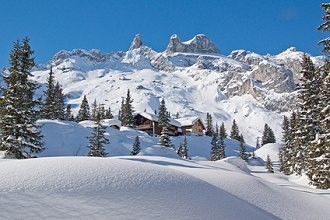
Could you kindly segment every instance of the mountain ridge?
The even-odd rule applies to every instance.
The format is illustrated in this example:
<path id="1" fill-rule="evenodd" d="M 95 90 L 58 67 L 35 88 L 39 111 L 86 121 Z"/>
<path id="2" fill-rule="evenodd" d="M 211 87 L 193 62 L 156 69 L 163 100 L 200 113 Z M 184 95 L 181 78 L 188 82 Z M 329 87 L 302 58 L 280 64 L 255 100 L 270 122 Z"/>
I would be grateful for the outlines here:
<path id="1" fill-rule="evenodd" d="M 244 134 L 248 143 L 253 144 L 256 138 L 262 135 L 263 124 L 267 123 L 274 129 L 279 141 L 281 134 L 281 118 L 295 107 L 296 91 L 296 86 L 299 81 L 300 56 L 304 53 L 291 48 L 277 55 L 260 55 L 256 53 L 244 50 L 236 50 L 227 56 L 217 53 L 210 53 L 204 50 L 189 52 L 157 52 L 143 43 L 141 36 L 137 35 L 133 41 L 129 50 L 103 54 L 98 50 L 89 50 L 77 49 L 70 51 L 59 51 L 48 63 L 40 65 L 33 70 L 34 79 L 42 84 L 45 83 L 51 65 L 55 74 L 55 79 L 63 85 L 63 91 L 66 97 L 66 103 L 72 105 L 73 112 L 77 113 L 83 95 L 87 96 L 90 103 L 95 99 L 106 106 L 111 108 L 115 116 L 120 108 L 120 101 L 129 88 L 134 100 L 133 105 L 136 111 L 147 111 L 152 113 L 159 108 L 159 100 L 164 97 L 169 111 L 174 115 L 178 112 L 182 116 L 199 116 L 204 119 L 207 111 L 214 117 L 214 123 L 224 121 L 229 131 L 232 119 L 238 120 L 238 124 L 250 127 L 249 134 Z M 324 57 L 311 57 L 315 64 L 321 64 Z M 182 44 L 189 45 L 196 37 Z M 44 87 L 41 87 L 38 92 L 41 97 Z M 196 35 L 203 38 L 207 36 L 204 35 Z M 202 43 L 198 48 L 204 48 Z"/>

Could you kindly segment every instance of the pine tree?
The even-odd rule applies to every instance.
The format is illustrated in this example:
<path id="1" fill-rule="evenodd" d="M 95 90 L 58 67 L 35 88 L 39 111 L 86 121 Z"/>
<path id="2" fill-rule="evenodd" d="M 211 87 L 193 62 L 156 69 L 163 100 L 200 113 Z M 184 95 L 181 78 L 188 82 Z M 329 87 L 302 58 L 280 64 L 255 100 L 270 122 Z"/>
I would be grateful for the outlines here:
<path id="1" fill-rule="evenodd" d="M 65 120 L 70 121 L 74 121 L 74 117 L 72 113 L 71 106 L 69 103 L 66 108 L 65 116 Z"/>
<path id="2" fill-rule="evenodd" d="M 243 134 L 240 134 L 240 139 L 238 140 L 242 142 L 245 143 L 244 137 Z"/>
<path id="3" fill-rule="evenodd" d="M 274 172 L 272 165 L 272 163 L 269 155 L 267 155 L 267 160 L 266 158 L 265 166 L 268 171 L 272 173 Z"/>
<path id="4" fill-rule="evenodd" d="M 273 130 L 269 127 L 267 123 L 264 125 L 264 129 L 262 139 L 262 145 L 264 145 L 270 143 L 275 143 L 276 141 L 275 136 Z"/>
<path id="5" fill-rule="evenodd" d="M 158 122 L 160 129 L 163 129 L 165 126 L 168 130 L 170 120 L 169 119 L 167 112 L 166 104 L 164 99 L 162 99 L 160 105 L 159 109 Z"/>
<path id="6" fill-rule="evenodd" d="M 256 142 L 256 147 L 254 148 L 259 149 L 261 146 L 259 141 L 259 137 L 257 137 Z"/>
<path id="7" fill-rule="evenodd" d="M 90 150 L 89 151 L 88 156 L 97 157 L 106 157 L 107 154 L 105 150 L 104 145 L 105 145 L 110 143 L 108 139 L 104 135 L 106 131 L 105 130 L 106 127 L 102 125 L 102 120 L 101 116 L 102 112 L 101 112 L 98 107 L 96 114 L 95 127 L 94 125 L 93 131 L 89 139 L 89 144 L 88 146 Z"/>
<path id="8" fill-rule="evenodd" d="M 161 133 L 158 145 L 160 145 L 166 147 L 173 148 L 174 150 L 174 147 L 171 141 L 168 132 L 169 134 L 168 129 L 166 126 L 164 126 Z"/>
<path id="9" fill-rule="evenodd" d="M 96 99 L 94 99 L 94 101 L 91 106 L 91 115 L 90 116 L 91 120 L 95 121 L 96 119 L 97 110 L 98 106 Z"/>
<path id="10" fill-rule="evenodd" d="M 86 96 L 85 94 L 81 103 L 80 108 L 76 117 L 76 120 L 79 122 L 85 120 L 89 120 L 90 118 L 90 110 L 88 101 Z"/>
<path id="11" fill-rule="evenodd" d="M 279 155 L 279 159 L 280 171 L 287 175 L 291 174 L 292 172 L 292 164 L 293 160 L 292 156 L 292 144 L 291 139 L 292 141 L 292 136 L 290 132 L 290 123 L 288 117 L 284 116 L 282 124 L 282 130 L 283 135 L 282 140 L 282 147 L 280 150 Z M 295 113 L 294 112 L 292 117 L 295 117 Z"/>
<path id="12" fill-rule="evenodd" d="M 212 132 L 213 134 L 212 133 L 211 145 L 210 160 L 212 161 L 216 161 L 221 159 L 220 156 L 220 151 L 219 138 L 216 132 Z"/>
<path id="13" fill-rule="evenodd" d="M 236 123 L 235 119 L 234 118 L 232 125 L 231 131 L 230 138 L 233 139 L 240 141 L 240 136 L 238 126 Z"/>
<path id="14" fill-rule="evenodd" d="M 105 118 L 108 119 L 112 119 L 113 117 L 112 112 L 111 114 L 111 109 L 109 106 L 108 108 L 105 112 Z"/>
<path id="15" fill-rule="evenodd" d="M 320 119 L 320 129 L 316 137 L 306 148 L 306 173 L 310 180 L 312 185 L 313 185 L 320 189 L 330 189 L 330 106 L 329 102 L 330 98 L 330 62 L 328 59 L 324 64 L 319 70 L 319 75 L 322 81 L 321 88 L 319 95 L 319 99 Z"/>
<path id="16" fill-rule="evenodd" d="M 220 134 L 219 139 L 219 149 L 220 159 L 222 159 L 226 157 L 225 150 L 226 147 L 224 141 L 224 136 L 223 138 Z"/>
<path id="17" fill-rule="evenodd" d="M 64 99 L 63 90 L 58 81 L 55 85 L 54 90 L 54 103 L 53 108 L 55 119 L 59 119 L 63 120 L 64 118 L 64 108 L 65 104 L 64 103 Z"/>
<path id="18" fill-rule="evenodd" d="M 14 43 L 10 56 L 10 61 L 9 76 L 4 78 L 7 86 L 3 91 L 3 95 L 0 99 L 0 129 L 1 135 L 0 150 L 5 151 L 9 154 L 14 156 L 19 159 L 36 157 L 36 154 L 44 151 L 40 127 L 37 122 L 38 113 L 36 109 L 38 103 L 33 96 L 38 86 L 34 81 L 28 80 L 31 75 L 30 71 L 35 66 L 34 58 L 32 58 L 33 52 L 29 44 L 29 40 L 26 36 L 21 43 L 19 40 Z"/>
<path id="19" fill-rule="evenodd" d="M 187 159 L 189 158 L 188 153 L 188 148 L 186 136 L 185 135 L 181 144 L 180 142 L 179 150 L 178 148 L 177 154 L 182 158 Z"/>
<path id="20" fill-rule="evenodd" d="M 136 155 L 140 153 L 141 148 L 140 143 L 139 136 L 136 136 L 135 141 L 134 141 L 131 153 L 131 155 Z"/>
<path id="21" fill-rule="evenodd" d="M 134 125 L 134 121 L 133 112 L 134 112 L 132 104 L 133 103 L 133 99 L 132 99 L 130 94 L 130 90 L 128 88 L 126 98 L 122 100 L 121 117 L 122 125 L 125 126 L 131 127 Z"/>
<path id="22" fill-rule="evenodd" d="M 321 18 L 325 21 L 318 27 L 318 30 L 321 30 L 323 32 L 328 32 L 330 29 L 330 3 L 324 3 L 320 6 L 324 9 L 325 15 Z M 330 38 L 326 38 L 318 42 L 319 46 L 321 43 L 324 47 L 322 51 L 328 53 L 330 53 Z"/>
<path id="23" fill-rule="evenodd" d="M 51 66 L 50 70 L 49 75 L 47 79 L 46 86 L 47 88 L 44 92 L 45 97 L 45 101 L 43 104 L 43 108 L 41 112 L 41 117 L 47 119 L 55 119 L 54 110 L 53 112 L 53 107 L 55 104 L 54 95 L 55 97 L 54 91 L 55 83 L 54 74 Z"/>
<path id="24" fill-rule="evenodd" d="M 246 161 L 248 159 L 246 153 L 246 149 L 243 141 L 240 141 L 239 152 L 239 156 L 241 159 Z"/>
<path id="25" fill-rule="evenodd" d="M 213 126 L 213 122 L 211 114 L 207 113 L 206 118 L 206 130 L 205 135 L 207 136 L 211 136 L 209 137 L 213 136 L 213 129 L 214 131 Z"/>
<path id="26" fill-rule="evenodd" d="M 220 128 L 219 134 L 222 139 L 228 138 L 226 137 L 228 136 L 225 128 L 224 122 L 222 122 Z"/>

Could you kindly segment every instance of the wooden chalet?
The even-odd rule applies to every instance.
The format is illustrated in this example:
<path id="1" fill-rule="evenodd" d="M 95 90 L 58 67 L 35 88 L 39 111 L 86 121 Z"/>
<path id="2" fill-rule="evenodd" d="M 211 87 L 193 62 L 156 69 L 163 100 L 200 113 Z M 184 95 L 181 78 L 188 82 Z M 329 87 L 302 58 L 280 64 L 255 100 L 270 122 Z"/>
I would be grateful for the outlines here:
<path id="1" fill-rule="evenodd" d="M 158 120 L 158 116 L 156 115 L 144 112 L 139 112 L 141 113 L 137 113 L 134 117 L 135 124 L 134 128 L 139 130 L 144 131 L 151 135 L 160 135 L 161 133 L 161 128 L 159 125 Z M 178 135 L 179 133 L 179 129 L 181 125 L 179 122 L 171 118 L 169 124 L 170 124 L 169 131 L 169 135 L 174 136 Z"/>
<path id="2" fill-rule="evenodd" d="M 181 130 L 182 134 L 187 135 L 191 135 L 200 136 L 204 135 L 205 126 L 204 125 L 200 117 L 186 117 L 182 118 L 176 119 L 176 121 L 180 122 L 181 126 Z"/>

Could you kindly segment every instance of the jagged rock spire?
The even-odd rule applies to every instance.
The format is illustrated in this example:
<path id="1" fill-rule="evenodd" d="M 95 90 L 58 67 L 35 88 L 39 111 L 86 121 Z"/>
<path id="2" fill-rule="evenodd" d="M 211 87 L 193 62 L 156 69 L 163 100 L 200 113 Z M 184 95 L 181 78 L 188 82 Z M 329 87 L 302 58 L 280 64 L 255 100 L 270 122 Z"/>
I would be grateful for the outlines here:
<path id="1" fill-rule="evenodd" d="M 144 45 L 141 39 L 140 34 L 136 34 L 136 35 L 133 40 L 129 48 L 129 50 L 132 50 L 140 48 L 140 47 L 144 46 Z"/>
<path id="2" fill-rule="evenodd" d="M 221 51 L 203 34 L 199 34 L 197 35 L 192 39 L 186 42 L 181 42 L 179 38 L 176 34 L 173 34 L 170 39 L 170 41 L 167 47 L 166 52 L 169 53 L 181 52 L 185 53 L 218 53 Z"/>

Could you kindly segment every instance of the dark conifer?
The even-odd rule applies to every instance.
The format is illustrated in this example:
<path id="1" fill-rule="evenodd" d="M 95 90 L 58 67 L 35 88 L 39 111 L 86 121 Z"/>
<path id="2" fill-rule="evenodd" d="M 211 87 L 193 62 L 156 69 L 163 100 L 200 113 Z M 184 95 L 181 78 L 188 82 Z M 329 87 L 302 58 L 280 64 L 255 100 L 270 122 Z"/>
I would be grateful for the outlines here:
<path id="1" fill-rule="evenodd" d="M 177 153 L 181 158 L 187 159 L 189 158 L 188 153 L 188 148 L 186 136 L 184 136 L 183 139 L 182 144 L 181 142 L 178 150 Z"/>
<path id="2" fill-rule="evenodd" d="M 107 153 L 106 153 L 104 145 L 108 144 L 110 143 L 108 139 L 105 136 L 105 129 L 106 127 L 102 125 L 102 119 L 101 117 L 102 113 L 100 110 L 100 108 L 97 108 L 96 112 L 96 116 L 95 125 L 93 129 L 93 131 L 89 139 L 89 144 L 88 146 L 90 150 L 88 154 L 88 156 L 97 157 L 106 157 Z"/>
<path id="3" fill-rule="evenodd" d="M 272 173 L 274 172 L 272 165 L 272 163 L 269 155 L 267 155 L 267 160 L 266 158 L 265 166 L 268 171 Z"/>
<path id="4" fill-rule="evenodd" d="M 40 126 L 36 122 L 39 114 L 36 109 L 38 102 L 34 98 L 34 93 L 38 86 L 34 81 L 28 80 L 31 75 L 31 70 L 35 64 L 33 57 L 32 59 L 33 52 L 29 44 L 29 40 L 26 36 L 21 43 L 19 40 L 14 43 L 10 56 L 10 60 L 9 76 L 5 77 L 4 79 L 7 86 L 3 91 L 3 95 L 0 99 L 0 127 L 1 135 L 0 150 L 5 151 L 9 154 L 14 156 L 19 159 L 34 157 L 44 149 L 40 130 Z"/>
<path id="5" fill-rule="evenodd" d="M 238 126 L 236 123 L 235 119 L 234 118 L 232 125 L 231 131 L 230 138 L 233 139 L 240 141 L 240 134 Z"/>
<path id="6" fill-rule="evenodd" d="M 86 96 L 85 94 L 81 103 L 80 108 L 77 115 L 76 120 L 79 122 L 85 120 L 90 120 L 90 110 L 88 101 Z"/>
<path id="7" fill-rule="evenodd" d="M 163 129 L 164 127 L 168 128 L 169 126 L 170 119 L 169 119 L 167 111 L 166 104 L 164 99 L 162 99 L 160 105 L 159 109 L 158 122 L 160 129 Z"/>
<path id="8" fill-rule="evenodd" d="M 206 130 L 205 135 L 210 136 L 210 138 L 213 134 L 213 129 L 214 131 L 213 126 L 213 122 L 212 117 L 210 113 L 207 113 L 206 118 Z"/>
<path id="9" fill-rule="evenodd" d="M 131 155 L 134 155 L 132 156 L 139 154 L 141 150 L 140 142 L 139 137 L 140 136 L 136 136 L 135 141 L 134 141 L 131 153 Z"/>

